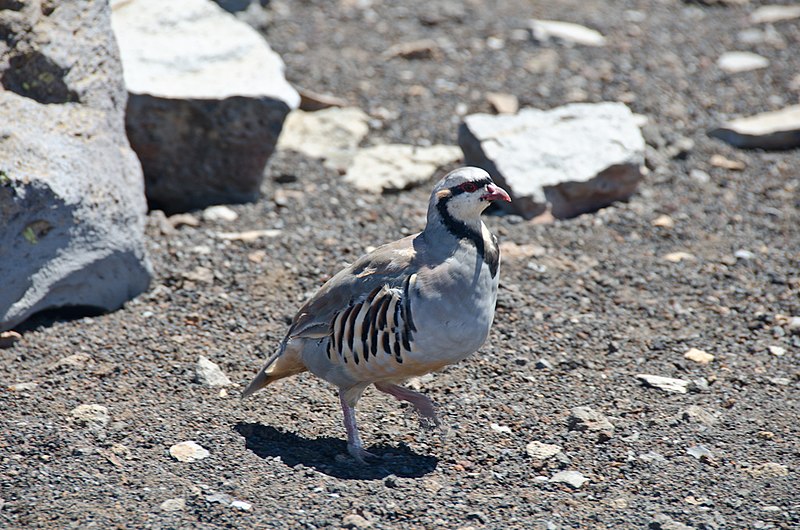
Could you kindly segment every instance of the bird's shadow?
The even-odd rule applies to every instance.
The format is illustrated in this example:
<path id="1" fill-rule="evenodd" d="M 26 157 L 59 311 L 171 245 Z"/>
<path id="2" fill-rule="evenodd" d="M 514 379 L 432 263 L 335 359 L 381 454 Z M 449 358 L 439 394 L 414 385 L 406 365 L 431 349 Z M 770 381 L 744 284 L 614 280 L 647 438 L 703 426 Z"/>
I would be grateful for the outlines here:
<path id="1" fill-rule="evenodd" d="M 439 460 L 432 456 L 419 455 L 403 444 L 394 447 L 386 445 L 375 445 L 367 449 L 380 458 L 375 462 L 361 465 L 348 455 L 345 440 L 327 437 L 309 439 L 301 437 L 293 433 L 255 423 L 239 422 L 234 428 L 245 440 L 245 447 L 262 458 L 270 458 L 279 457 L 286 466 L 291 467 L 301 464 L 333 477 L 350 480 L 379 480 L 391 475 L 399 477 L 414 478 L 423 476 L 435 470 Z"/>

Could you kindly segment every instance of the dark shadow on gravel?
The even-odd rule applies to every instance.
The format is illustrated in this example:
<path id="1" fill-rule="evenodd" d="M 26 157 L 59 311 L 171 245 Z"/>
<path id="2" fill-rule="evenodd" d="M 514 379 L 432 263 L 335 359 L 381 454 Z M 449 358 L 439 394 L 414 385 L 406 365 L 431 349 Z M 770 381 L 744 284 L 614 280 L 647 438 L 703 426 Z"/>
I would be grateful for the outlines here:
<path id="1" fill-rule="evenodd" d="M 433 456 L 419 455 L 403 444 L 396 447 L 385 445 L 368 446 L 369 451 L 381 457 L 376 463 L 364 466 L 357 463 L 348 455 L 345 440 L 328 437 L 308 439 L 275 428 L 254 423 L 239 422 L 234 429 L 245 438 L 245 447 L 262 458 L 280 457 L 285 466 L 292 467 L 301 464 L 333 477 L 343 479 L 366 480 L 378 480 L 394 475 L 398 477 L 416 478 L 435 471 L 439 460 Z"/>

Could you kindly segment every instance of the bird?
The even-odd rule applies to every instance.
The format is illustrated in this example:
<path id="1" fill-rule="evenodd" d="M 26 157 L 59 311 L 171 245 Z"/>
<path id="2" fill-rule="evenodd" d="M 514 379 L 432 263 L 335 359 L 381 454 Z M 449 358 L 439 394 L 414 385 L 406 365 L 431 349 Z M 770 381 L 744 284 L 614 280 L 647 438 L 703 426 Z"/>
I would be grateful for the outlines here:
<path id="1" fill-rule="evenodd" d="M 511 201 L 510 195 L 481 168 L 467 166 L 450 171 L 433 188 L 428 204 L 426 225 L 421 232 L 384 245 L 361 257 L 329 279 L 298 310 L 280 344 L 242 394 L 243 399 L 275 381 L 307 371 L 337 387 L 347 438 L 348 453 L 361 464 L 377 457 L 365 449 L 357 427 L 355 407 L 367 387 L 373 385 L 379 391 L 412 404 L 423 421 L 440 425 L 434 403 L 423 394 L 402 386 L 407 379 L 436 371 L 462 360 L 478 350 L 487 339 L 494 317 L 499 281 L 500 253 L 496 236 L 491 233 L 481 218 L 482 212 L 494 201 Z"/>

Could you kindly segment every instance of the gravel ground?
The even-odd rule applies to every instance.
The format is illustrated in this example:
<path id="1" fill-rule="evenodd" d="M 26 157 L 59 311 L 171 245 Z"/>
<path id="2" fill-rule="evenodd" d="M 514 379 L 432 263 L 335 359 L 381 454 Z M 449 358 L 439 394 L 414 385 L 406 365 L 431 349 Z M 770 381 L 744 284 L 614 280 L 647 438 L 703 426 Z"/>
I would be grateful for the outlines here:
<path id="1" fill-rule="evenodd" d="M 515 93 L 523 106 L 547 108 L 571 101 L 623 100 L 651 121 L 645 129 L 651 173 L 631 201 L 571 220 L 538 225 L 515 216 L 487 216 L 505 249 L 495 326 L 486 345 L 473 358 L 417 383 L 440 406 L 446 429 L 424 432 L 407 407 L 368 390 L 358 412 L 365 444 L 384 459 L 372 467 L 357 466 L 347 455 L 335 391 L 310 375 L 283 380 L 243 403 L 237 395 L 282 336 L 287 322 L 304 298 L 345 263 L 371 247 L 421 229 L 430 185 L 395 195 L 363 196 L 317 162 L 284 151 L 273 157 L 259 203 L 233 207 L 239 219 L 168 229 L 162 216 L 151 214 L 148 232 L 157 277 L 150 291 L 114 314 L 34 323 L 14 348 L 0 350 L 0 526 L 7 528 L 500 528 L 798 528 L 800 339 L 782 316 L 800 316 L 800 152 L 739 151 L 706 136 L 706 130 L 729 117 L 775 109 L 798 101 L 790 83 L 800 70 L 800 21 L 775 24 L 781 40 L 745 45 L 736 40 L 754 6 L 708 5 L 670 0 L 612 1 L 384 2 L 272 1 L 267 8 L 267 39 L 286 61 L 288 79 L 299 86 L 344 97 L 376 117 L 367 143 L 456 143 L 458 112 L 488 111 L 486 92 Z M 610 39 L 605 48 L 536 45 L 521 31 L 530 17 L 571 21 L 594 27 Z M 763 70 L 726 77 L 713 65 L 722 51 L 753 50 L 772 62 Z M 439 56 L 412 60 L 382 55 L 393 44 L 425 38 L 438 39 Z M 235 383 L 224 392 L 193 381 L 198 355 L 210 357 Z M 643 385 L 636 374 L 652 374 L 689 380 L 688 393 L 672 393 Z M 178 462 L 168 454 L 173 443 L 196 440 L 211 456 L 195 462 Z M 281 235 L 252 242 L 221 241 L 215 233 L 278 228 Z M 82 423 L 70 411 L 86 403 L 106 406 L 109 416 Z M 544 460 L 530 456 L 525 449 L 533 441 L 561 446 L 561 452 Z M 570 411 L 579 406 L 592 408 L 613 424 L 578 422 Z M 576 471 L 589 480 L 579 487 L 549 479 L 561 471 Z M 742 171 L 722 169 L 708 162 L 715 153 L 745 163 Z M 683 358 L 691 347 L 715 356 L 707 365 Z M 673 227 L 652 224 L 661 215 L 671 216 Z M 691 254 L 676 262 L 664 257 L 677 251 Z"/>

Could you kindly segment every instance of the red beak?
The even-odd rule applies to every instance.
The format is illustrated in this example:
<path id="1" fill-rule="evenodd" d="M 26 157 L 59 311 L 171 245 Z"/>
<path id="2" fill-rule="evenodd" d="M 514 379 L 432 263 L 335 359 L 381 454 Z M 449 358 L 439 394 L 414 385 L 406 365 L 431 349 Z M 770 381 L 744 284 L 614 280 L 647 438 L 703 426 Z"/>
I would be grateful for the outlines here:
<path id="1" fill-rule="evenodd" d="M 490 201 L 501 200 L 508 202 L 511 202 L 511 199 L 509 195 L 505 190 L 494 184 L 487 184 L 487 193 L 481 196 L 481 199 Z"/>

